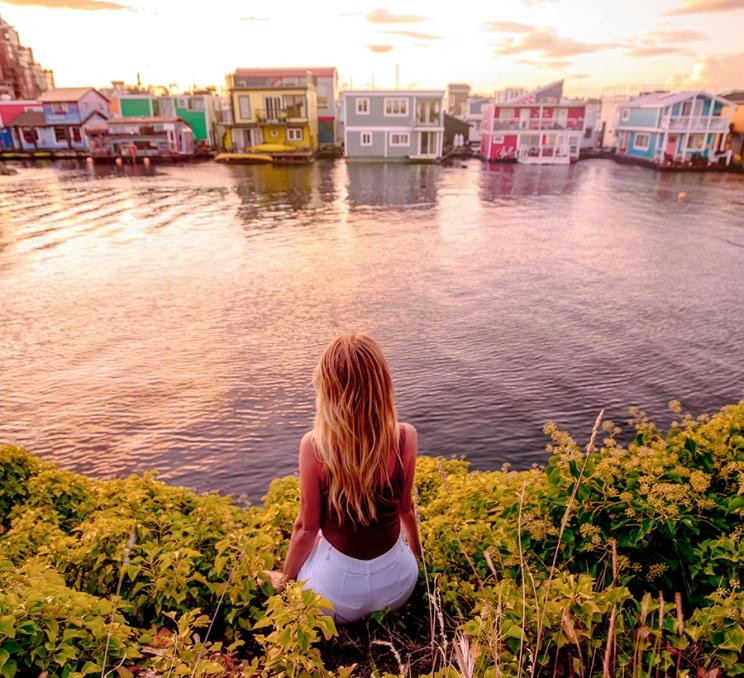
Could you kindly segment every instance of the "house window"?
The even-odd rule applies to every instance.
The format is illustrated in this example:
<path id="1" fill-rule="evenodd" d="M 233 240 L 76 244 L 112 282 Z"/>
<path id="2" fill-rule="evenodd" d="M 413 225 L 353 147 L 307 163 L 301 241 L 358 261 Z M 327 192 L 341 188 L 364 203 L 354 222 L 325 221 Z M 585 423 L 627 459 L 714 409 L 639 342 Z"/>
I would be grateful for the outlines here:
<path id="1" fill-rule="evenodd" d="M 368 115 L 370 107 L 370 102 L 369 98 L 356 98 L 356 113 L 359 115 Z"/>
<path id="2" fill-rule="evenodd" d="M 53 127 L 55 142 L 58 143 L 67 142 L 67 138 L 66 129 L 63 127 Z"/>
<path id="3" fill-rule="evenodd" d="M 69 109 L 69 105 L 66 103 L 51 103 L 52 114 L 64 114 L 68 113 Z"/>
<path id="4" fill-rule="evenodd" d="M 248 120 L 251 116 L 250 101 L 250 97 L 246 95 L 238 95 L 239 115 L 240 119 Z"/>
<path id="5" fill-rule="evenodd" d="M 303 140 L 303 132 L 301 128 L 287 128 L 287 137 L 288 141 L 298 142 Z"/>
<path id="6" fill-rule="evenodd" d="M 205 105 L 203 97 L 190 97 L 188 101 L 188 110 L 193 111 L 201 112 L 205 110 Z"/>
<path id="7" fill-rule="evenodd" d="M 637 133 L 635 136 L 633 145 L 636 150 L 648 150 L 650 143 L 650 135 L 647 133 Z"/>
<path id="8" fill-rule="evenodd" d="M 493 138 L 493 143 L 499 144 L 503 144 L 504 142 L 504 135 L 495 135 Z"/>
<path id="9" fill-rule="evenodd" d="M 391 133 L 389 141 L 391 146 L 410 146 L 410 137 L 409 133 Z"/>
<path id="10" fill-rule="evenodd" d="M 385 98 L 385 116 L 407 116 L 408 112 L 408 99 L 404 98 Z"/>
<path id="11" fill-rule="evenodd" d="M 72 141 L 76 143 L 80 143 L 82 142 L 82 138 L 81 131 L 80 127 L 72 127 L 71 129 L 72 137 Z"/>
<path id="12" fill-rule="evenodd" d="M 372 132 L 361 132 L 361 146 L 372 146 L 373 142 Z"/>
<path id="13" fill-rule="evenodd" d="M 21 131 L 24 143 L 33 144 L 37 141 L 37 136 L 33 128 L 22 128 Z"/>
<path id="14" fill-rule="evenodd" d="M 690 134 L 687 147 L 690 150 L 700 151 L 705 149 L 705 134 Z"/>
<path id="15" fill-rule="evenodd" d="M 621 114 L 621 119 L 623 122 L 627 122 L 630 118 L 630 109 L 628 108 L 623 108 Z"/>
<path id="16" fill-rule="evenodd" d="M 317 104 L 318 108 L 320 108 L 324 109 L 328 108 L 328 97 L 326 96 L 318 96 L 317 99 Z"/>
<path id="17" fill-rule="evenodd" d="M 299 95 L 284 96 L 284 105 L 286 112 L 287 118 L 305 118 L 305 96 Z"/>
<path id="18" fill-rule="evenodd" d="M 509 120 L 514 118 L 515 108 L 500 108 L 498 117 L 503 120 L 507 119 Z"/>

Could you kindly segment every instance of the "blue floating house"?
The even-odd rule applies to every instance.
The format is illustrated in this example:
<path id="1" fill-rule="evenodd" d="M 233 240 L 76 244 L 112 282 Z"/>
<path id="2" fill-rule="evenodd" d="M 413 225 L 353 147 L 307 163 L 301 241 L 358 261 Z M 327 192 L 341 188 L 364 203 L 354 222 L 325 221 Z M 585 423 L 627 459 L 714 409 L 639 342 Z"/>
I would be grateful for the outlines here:
<path id="1" fill-rule="evenodd" d="M 616 128 L 618 136 L 617 155 L 622 158 L 658 166 L 671 166 L 683 164 L 711 164 L 730 160 L 730 153 L 724 149 L 735 104 L 722 97 L 705 91 L 692 91 L 683 93 L 656 92 L 636 97 L 619 108 L 619 118 Z"/>

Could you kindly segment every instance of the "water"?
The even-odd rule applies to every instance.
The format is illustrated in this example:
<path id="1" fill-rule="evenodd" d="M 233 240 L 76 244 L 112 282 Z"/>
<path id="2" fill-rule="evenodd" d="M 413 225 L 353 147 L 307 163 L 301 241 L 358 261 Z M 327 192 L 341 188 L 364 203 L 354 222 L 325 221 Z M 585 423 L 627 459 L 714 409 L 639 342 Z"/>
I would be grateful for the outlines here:
<path id="1" fill-rule="evenodd" d="M 416 424 L 425 454 L 465 453 L 477 468 L 524 467 L 545 461 L 543 423 L 553 419 L 584 441 L 601 406 L 618 422 L 626 421 L 628 406 L 637 404 L 662 421 L 668 400 L 678 398 L 695 413 L 741 399 L 744 382 L 744 178 L 729 175 L 665 174 L 605 161 L 586 161 L 571 167 L 484 166 L 473 160 L 465 168 L 319 163 L 305 167 L 191 165 L 123 176 L 113 169 L 25 168 L 17 176 L 0 178 L 0 440 L 16 443 L 66 467 L 100 477 L 158 468 L 166 481 L 259 498 L 272 478 L 296 471 L 298 441 L 313 419 L 311 371 L 322 348 L 337 332 L 368 331 L 381 342 L 392 364 L 402 418 Z"/>

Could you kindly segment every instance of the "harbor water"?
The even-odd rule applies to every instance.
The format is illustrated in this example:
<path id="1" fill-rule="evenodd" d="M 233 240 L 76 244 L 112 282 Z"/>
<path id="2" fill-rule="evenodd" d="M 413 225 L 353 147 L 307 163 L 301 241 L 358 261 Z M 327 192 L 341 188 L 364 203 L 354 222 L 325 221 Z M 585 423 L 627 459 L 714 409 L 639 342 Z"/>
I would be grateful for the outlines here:
<path id="1" fill-rule="evenodd" d="M 0 178 L 0 441 L 21 445 L 61 466 L 102 478 L 155 469 L 169 482 L 259 499 L 273 478 L 296 472 L 299 437 L 312 425 L 314 398 L 310 374 L 322 348 L 337 332 L 364 331 L 379 339 L 392 365 L 401 419 L 416 425 L 422 454 L 464 454 L 476 468 L 525 467 L 546 461 L 544 423 L 552 419 L 585 443 L 598 410 L 623 425 L 633 404 L 668 424 L 667 402 L 675 398 L 696 415 L 744 397 L 744 177 L 723 174 L 665 173 L 593 159 L 567 167 L 487 166 L 473 160 L 462 166 L 355 164 L 327 161 L 299 167 L 195 165 L 125 169 L 78 166 L 19 167 L 19 174 Z"/>

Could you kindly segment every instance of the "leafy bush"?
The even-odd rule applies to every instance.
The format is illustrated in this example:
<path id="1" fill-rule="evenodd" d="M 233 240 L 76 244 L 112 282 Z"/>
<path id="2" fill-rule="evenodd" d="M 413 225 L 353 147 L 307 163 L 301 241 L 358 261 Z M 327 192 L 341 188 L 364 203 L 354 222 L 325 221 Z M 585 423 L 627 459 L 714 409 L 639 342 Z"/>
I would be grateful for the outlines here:
<path id="1" fill-rule="evenodd" d="M 230 498 L 164 485 L 151 475 L 96 482 L 50 465 L 15 447 L 0 448 L 0 677 L 36 670 L 67 676 L 138 666 L 162 673 L 205 675 L 353 675 L 388 670 L 440 676 L 626 673 L 641 676 L 723 670 L 729 675 L 744 675 L 744 599 L 740 581 L 744 560 L 744 401 L 708 417 L 681 416 L 664 435 L 640 413 L 635 413 L 635 437 L 626 448 L 617 443 L 619 428 L 605 421 L 603 441 L 586 452 L 567 434 L 547 424 L 549 458 L 544 470 L 472 472 L 464 460 L 420 457 L 417 468 L 416 493 L 426 561 L 424 575 L 410 603 L 399 613 L 375 615 L 365 641 L 354 637 L 354 629 L 337 632 L 318 597 L 293 585 L 278 597 L 262 572 L 282 563 L 300 499 L 296 477 L 273 481 L 262 507 L 239 508 Z M 370 642 L 388 646 L 396 663 L 383 669 L 374 665 Z"/>

